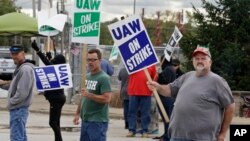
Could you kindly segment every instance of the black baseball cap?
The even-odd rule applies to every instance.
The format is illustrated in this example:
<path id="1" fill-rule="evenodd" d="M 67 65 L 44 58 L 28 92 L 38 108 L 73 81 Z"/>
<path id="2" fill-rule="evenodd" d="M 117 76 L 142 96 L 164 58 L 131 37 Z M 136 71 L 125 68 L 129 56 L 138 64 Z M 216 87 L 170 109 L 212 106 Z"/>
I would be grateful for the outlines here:
<path id="1" fill-rule="evenodd" d="M 9 48 L 11 54 L 12 53 L 18 53 L 22 51 L 24 51 L 24 50 L 23 46 L 19 45 L 14 45 Z"/>
<path id="2" fill-rule="evenodd" d="M 180 63 L 179 59 L 175 58 L 173 59 L 172 60 L 172 64 L 176 66 L 179 65 L 180 65 Z"/>

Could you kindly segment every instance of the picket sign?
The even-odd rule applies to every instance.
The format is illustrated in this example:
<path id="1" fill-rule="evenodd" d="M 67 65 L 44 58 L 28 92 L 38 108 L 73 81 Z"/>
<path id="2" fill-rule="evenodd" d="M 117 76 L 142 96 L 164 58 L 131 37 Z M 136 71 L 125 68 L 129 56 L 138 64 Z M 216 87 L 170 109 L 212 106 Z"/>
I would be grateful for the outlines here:
<path id="1" fill-rule="evenodd" d="M 38 91 L 51 90 L 68 88 L 72 88 L 73 85 L 72 80 L 72 75 L 71 70 L 69 64 L 60 64 L 58 65 L 52 65 L 41 67 L 35 67 L 33 71 L 34 71 L 34 73 L 36 85 Z"/>
<path id="2" fill-rule="evenodd" d="M 172 34 L 171 38 L 169 40 L 169 42 L 168 42 L 166 47 L 164 51 L 165 56 L 166 60 L 170 61 L 172 55 L 174 51 L 174 47 L 176 47 L 176 45 L 177 45 L 179 41 L 183 36 L 177 27 L 175 26 L 174 32 Z"/>
<path id="3" fill-rule="evenodd" d="M 117 22 L 110 25 L 108 25 L 109 30 L 115 43 L 113 44 L 117 45 L 122 59 L 128 73 L 129 74 L 131 74 L 144 70 L 146 76 L 148 80 L 148 81 L 152 81 L 152 79 L 149 74 L 147 68 L 158 63 L 158 59 L 153 46 L 148 35 L 144 25 L 139 15 L 133 15 L 133 16 L 125 18 L 125 19 Z M 154 90 L 153 93 L 156 99 L 156 101 L 159 106 L 162 113 L 163 113 L 165 122 L 169 122 L 169 119 L 164 108 L 162 103 L 156 90 Z"/>

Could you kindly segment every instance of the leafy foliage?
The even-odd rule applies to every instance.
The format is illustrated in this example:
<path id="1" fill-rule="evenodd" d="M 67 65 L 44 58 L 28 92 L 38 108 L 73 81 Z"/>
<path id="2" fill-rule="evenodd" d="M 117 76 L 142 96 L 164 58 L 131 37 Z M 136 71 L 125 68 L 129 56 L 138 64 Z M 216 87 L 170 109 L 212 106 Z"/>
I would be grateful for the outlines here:
<path id="1" fill-rule="evenodd" d="M 167 43 L 174 30 L 175 24 L 175 13 L 174 13 L 170 11 L 165 11 L 161 13 L 160 26 L 160 40 L 162 44 L 165 43 Z M 101 23 L 100 42 L 100 44 L 111 45 L 114 43 L 110 33 L 107 26 L 121 19 L 114 18 L 113 20 Z M 149 36 L 151 41 L 154 46 L 156 42 L 156 30 L 157 20 L 151 16 L 152 17 L 144 18 L 143 20 L 144 24 Z M 154 15 L 155 17 L 155 14 Z"/>
<path id="2" fill-rule="evenodd" d="M 16 7 L 14 6 L 14 2 L 11 0 L 1 0 L 0 3 L 0 16 L 5 14 L 8 13 L 15 12 L 16 11 Z"/>
<path id="3" fill-rule="evenodd" d="M 0 16 L 8 13 L 14 12 L 16 11 L 16 7 L 14 6 L 14 2 L 11 0 L 0 0 Z M 9 45 L 10 39 L 9 37 L 1 37 L 0 40 L 0 44 L 1 46 L 8 45 Z"/>
<path id="4" fill-rule="evenodd" d="M 250 78 L 249 80 L 250 72 L 250 31 L 250 0 L 216 0 L 216 4 L 214 5 L 210 3 L 205 0 L 202 0 L 203 4 L 203 7 L 206 11 L 206 13 L 202 12 L 194 7 L 194 19 L 196 26 L 197 26 L 195 30 L 184 32 L 184 36 L 181 41 L 181 45 L 183 49 L 184 54 L 191 60 L 191 53 L 195 48 L 197 44 L 205 45 L 209 44 L 211 54 L 213 60 L 212 71 L 220 75 L 226 79 L 233 90 L 250 90 Z M 191 66 L 189 61 L 187 66 Z"/>

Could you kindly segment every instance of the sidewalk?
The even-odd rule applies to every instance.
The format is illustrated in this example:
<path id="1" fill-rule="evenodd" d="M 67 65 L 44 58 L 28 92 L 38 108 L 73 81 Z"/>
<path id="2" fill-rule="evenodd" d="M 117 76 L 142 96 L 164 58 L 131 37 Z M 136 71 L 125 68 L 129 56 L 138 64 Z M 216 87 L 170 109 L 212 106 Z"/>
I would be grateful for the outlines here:
<path id="1" fill-rule="evenodd" d="M 30 112 L 35 113 L 48 114 L 49 112 L 49 103 L 45 98 L 43 95 L 34 95 L 33 99 L 32 103 L 33 102 L 30 108 Z M 109 112 L 110 118 L 113 119 L 123 119 L 123 110 L 122 108 L 118 108 L 110 107 Z M 65 104 L 62 111 L 62 115 L 71 116 L 73 116 L 75 113 L 77 106 L 78 105 L 72 104 Z M 250 124 L 250 118 L 236 117 L 234 117 L 232 123 L 233 124 Z M 0 98 L 0 110 L 7 110 L 6 107 L 6 103 L 7 99 L 5 98 Z"/>
<path id="2" fill-rule="evenodd" d="M 34 97 L 32 106 L 30 108 L 30 115 L 27 124 L 28 135 L 30 140 L 44 141 L 45 140 L 53 140 L 53 135 L 49 126 L 48 121 L 49 103 L 45 99 L 43 95 L 35 95 Z M 116 108 L 110 107 L 110 119 L 108 135 L 108 141 L 118 141 L 116 140 L 124 141 L 136 141 L 141 138 L 126 138 L 127 130 L 124 129 L 124 122 L 122 118 L 124 116 L 122 115 L 123 111 L 121 108 Z M 65 104 L 62 111 L 61 129 L 65 140 L 75 141 L 79 140 L 80 125 L 73 125 L 72 121 L 77 105 L 71 104 Z M 1 133 L 0 140 L 9 140 L 9 114 L 6 108 L 6 104 L 7 98 L 0 98 L 0 113 L 1 117 L 0 124 Z M 234 117 L 232 123 L 233 124 L 241 124 L 250 125 L 250 118 Z M 162 134 L 163 128 L 163 124 L 161 121 L 159 124 L 159 134 L 158 135 Z M 228 132 L 225 141 L 229 141 L 229 134 Z M 153 141 L 153 139 L 150 138 L 142 140 L 149 141 Z M 156 136 L 155 134 L 151 137 Z"/>
<path id="3" fill-rule="evenodd" d="M 32 105 L 30 107 L 30 112 L 37 113 L 48 114 L 49 112 L 49 103 L 45 98 L 43 95 L 39 95 L 35 94 L 33 98 Z M 62 111 L 62 115 L 69 115 L 73 116 L 74 115 L 77 108 L 77 105 L 73 104 L 65 104 L 63 107 Z M 109 112 L 110 118 L 117 119 L 122 119 L 123 117 L 123 110 L 120 108 L 116 108 L 110 107 Z M 6 107 L 7 98 L 0 98 L 0 110 L 7 110 Z"/>

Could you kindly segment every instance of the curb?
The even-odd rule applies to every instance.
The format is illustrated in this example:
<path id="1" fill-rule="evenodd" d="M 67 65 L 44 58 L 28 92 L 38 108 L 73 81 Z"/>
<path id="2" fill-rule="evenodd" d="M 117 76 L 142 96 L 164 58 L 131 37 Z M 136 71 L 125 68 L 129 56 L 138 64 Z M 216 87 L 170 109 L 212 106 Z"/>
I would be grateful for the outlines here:
<path id="1" fill-rule="evenodd" d="M 118 114 L 114 113 L 109 113 L 110 120 L 111 119 L 123 119 L 123 115 Z M 39 111 L 30 109 L 29 112 L 43 114 L 49 114 L 49 111 L 45 110 L 41 110 Z M 76 113 L 72 112 L 65 112 L 63 110 L 61 115 L 70 116 L 72 116 Z M 7 108 L 1 107 L 0 106 L 0 110 L 4 111 L 8 111 Z"/>

